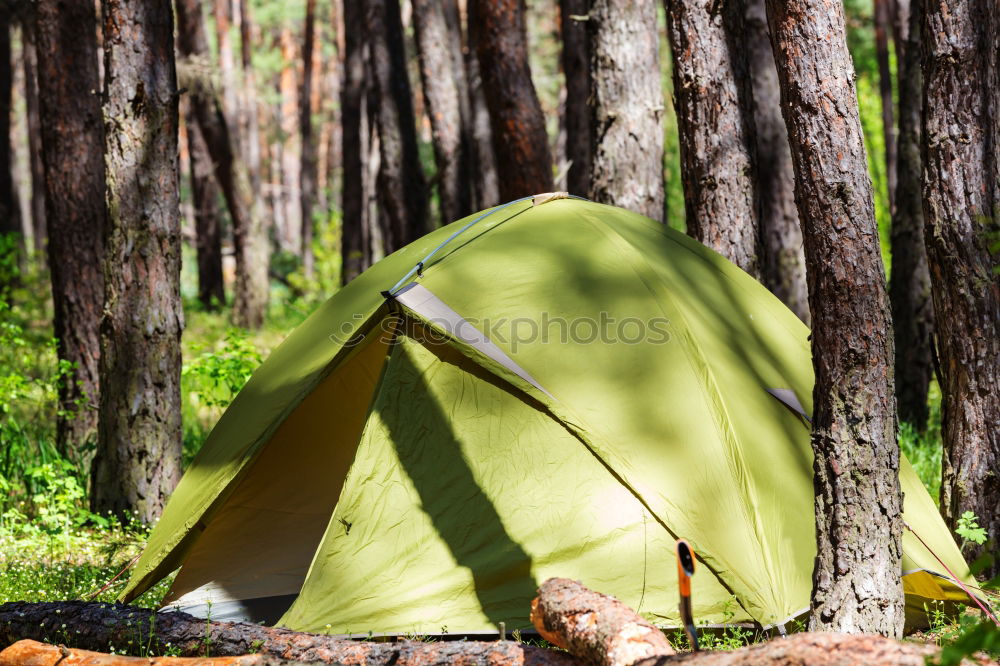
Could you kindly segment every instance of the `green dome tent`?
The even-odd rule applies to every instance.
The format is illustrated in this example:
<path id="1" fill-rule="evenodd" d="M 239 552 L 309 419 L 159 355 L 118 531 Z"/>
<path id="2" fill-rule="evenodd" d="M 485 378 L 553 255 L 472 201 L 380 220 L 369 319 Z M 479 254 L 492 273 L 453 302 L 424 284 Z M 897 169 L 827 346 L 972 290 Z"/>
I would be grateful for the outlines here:
<path id="1" fill-rule="evenodd" d="M 540 195 L 443 227 L 381 261 L 325 303 L 272 353 L 225 412 L 171 498 L 121 598 L 129 601 L 179 567 L 165 604 L 218 619 L 245 618 L 331 634 L 481 633 L 528 627 L 529 603 L 539 583 L 551 576 L 571 577 L 622 600 L 659 625 L 678 625 L 674 539 L 687 538 L 703 563 L 693 581 L 694 615 L 705 623 L 747 623 L 780 628 L 808 607 L 815 550 L 809 418 L 813 378 L 807 328 L 760 284 L 712 251 L 680 233 L 625 210 L 557 195 Z M 952 571 L 971 582 L 968 568 L 928 494 L 905 459 L 901 471 L 906 520 Z M 925 601 L 965 599 L 934 555 L 908 532 L 904 536 L 904 580 L 911 620 L 920 623 Z"/>

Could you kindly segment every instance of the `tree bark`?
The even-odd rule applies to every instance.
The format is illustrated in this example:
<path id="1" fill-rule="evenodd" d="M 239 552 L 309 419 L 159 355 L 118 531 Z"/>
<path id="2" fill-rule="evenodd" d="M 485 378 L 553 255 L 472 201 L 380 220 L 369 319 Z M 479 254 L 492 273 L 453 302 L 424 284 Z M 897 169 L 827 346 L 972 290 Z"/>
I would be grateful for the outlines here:
<path id="1" fill-rule="evenodd" d="M 471 112 L 472 154 L 474 185 L 474 209 L 481 210 L 500 204 L 500 197 L 496 158 L 494 153 L 492 132 L 478 56 L 479 33 L 481 29 L 480 22 L 475 13 L 477 7 L 475 0 L 466 0 L 466 31 L 467 47 L 464 60 L 468 86 L 469 103 Z"/>
<path id="2" fill-rule="evenodd" d="M 342 151 L 342 236 L 341 241 L 342 283 L 347 284 L 371 265 L 370 244 L 364 182 L 365 174 L 363 155 L 367 138 L 362 134 L 363 118 L 367 115 L 366 98 L 366 45 L 363 8 L 359 3 L 348 0 L 343 3 L 344 25 L 353 27 L 344 31 L 345 48 L 341 105 Z"/>
<path id="3" fill-rule="evenodd" d="M 23 251 L 24 240 L 23 236 L 19 198 L 13 179 L 13 148 L 11 130 L 13 79 L 12 48 L 11 33 L 15 18 L 11 9 L 7 7 L 0 7 L 0 234 L 15 234 L 19 248 Z M 1 289 L 7 285 L 0 285 Z"/>
<path id="4" fill-rule="evenodd" d="M 570 193 L 580 196 L 588 196 L 590 189 L 591 157 L 591 135 L 590 131 L 591 113 L 589 102 L 591 82 L 589 41 L 587 31 L 589 0 L 560 0 L 560 23 L 562 38 L 561 62 L 565 78 L 566 94 L 565 107 L 566 155 L 569 165 L 567 176 L 567 188 Z"/>
<path id="5" fill-rule="evenodd" d="M 120 1 L 103 0 L 105 73 L 104 116 L 108 124 L 104 150 L 107 187 L 108 232 L 105 261 L 105 304 L 101 327 L 101 395 L 98 445 L 93 466 L 91 500 L 93 511 L 133 517 L 146 523 L 156 520 L 181 474 L 180 340 L 183 323 L 180 296 L 180 268 L 181 258 L 178 179 L 178 95 L 173 47 L 173 15 L 169 0 Z"/>
<path id="6" fill-rule="evenodd" d="M 627 606 L 615 598 L 589 590 L 577 581 L 561 578 L 552 578 L 543 583 L 531 606 L 531 622 L 542 637 L 588 663 L 609 666 L 629 666 L 641 660 L 674 655 L 675 651 L 663 633 Z"/>
<path id="7" fill-rule="evenodd" d="M 756 181 L 755 139 L 752 112 L 753 103 L 744 37 L 744 1 L 738 0 L 720 3 L 709 0 L 665 0 L 672 55 L 674 84 L 688 233 L 724 256 L 754 277 L 760 277 L 759 215 Z"/>
<path id="8" fill-rule="evenodd" d="M 902 30 L 897 30 L 897 56 L 899 100 L 899 129 L 896 192 L 891 231 L 892 263 L 890 286 L 890 297 L 895 335 L 897 400 L 899 421 L 910 423 L 922 432 L 926 428 L 928 417 L 928 388 L 934 372 L 934 351 L 933 342 L 934 318 L 930 280 L 924 236 L 924 222 L 922 206 L 921 139 L 922 73 L 920 64 L 922 8 L 923 1 L 911 3 L 908 28 L 901 40 Z"/>
<path id="9" fill-rule="evenodd" d="M 436 179 L 439 196 L 441 222 L 446 224 L 472 213 L 471 150 L 468 141 L 468 116 L 467 89 L 463 62 L 454 60 L 453 49 L 456 42 L 461 43 L 461 34 L 456 19 L 449 20 L 448 14 L 458 15 L 456 0 L 413 0 L 413 16 L 424 96 L 430 120 L 437 173 Z"/>
<path id="10" fill-rule="evenodd" d="M 283 208 L 283 226 L 279 226 L 279 248 L 301 259 L 303 221 L 301 199 L 301 154 L 302 146 L 300 132 L 299 96 L 296 61 L 298 54 L 297 42 L 287 22 L 280 29 L 279 42 L 282 66 L 278 78 L 278 92 L 280 97 L 278 142 L 280 146 L 281 201 Z"/>
<path id="11" fill-rule="evenodd" d="M 236 260 L 236 278 L 234 289 L 233 318 L 236 325 L 247 328 L 257 328 L 262 325 L 266 311 L 269 294 L 268 269 L 269 260 L 266 233 L 246 171 L 238 161 L 236 148 L 217 97 L 207 76 L 198 76 L 199 64 L 203 71 L 209 55 L 199 0 L 175 0 L 178 24 L 178 48 L 185 70 L 194 73 L 185 84 L 191 91 L 191 111 L 196 119 L 215 166 L 215 174 L 231 214 Z"/>
<path id="12" fill-rule="evenodd" d="M 59 358 L 72 364 L 71 374 L 59 387 L 60 416 L 57 421 L 57 445 L 61 453 L 87 466 L 91 460 L 88 451 L 97 440 L 99 390 L 100 320 L 104 303 L 104 243 L 107 214 L 105 206 L 104 129 L 99 88 L 97 17 L 94 3 L 64 3 L 59 0 L 38 0 L 35 6 L 42 158 L 44 165 L 44 191 L 49 238 L 47 248 L 54 307 L 54 334 Z"/>
<path id="13" fill-rule="evenodd" d="M 665 110 L 660 80 L 655 1 L 647 0 L 626 4 L 605 0 L 595 0 L 591 5 L 587 26 L 590 43 L 591 71 L 591 170 L 590 199 L 623 207 L 660 222 L 664 222 L 663 139 L 662 117 Z"/>
<path id="14" fill-rule="evenodd" d="M 813 435 L 817 548 L 810 613 L 810 629 L 901 636 L 904 618 L 901 570 L 901 494 L 898 475 L 899 449 L 896 440 L 892 332 L 871 184 L 869 179 L 842 5 L 831 0 L 767 0 L 767 13 L 795 172 L 796 198 L 805 241 L 810 309 L 813 321 L 812 348 L 815 373 Z"/>
<path id="15" fill-rule="evenodd" d="M 806 324 L 810 323 L 808 293 L 802 237 L 794 195 L 794 176 L 787 132 L 781 112 L 779 83 L 767 25 L 764 0 L 748 0 L 746 7 L 746 41 L 753 96 L 759 196 L 761 204 L 760 230 L 762 253 L 760 265 L 762 283 Z"/>
<path id="16" fill-rule="evenodd" d="M 316 141 L 313 134 L 313 95 L 315 71 L 314 66 L 314 52 L 316 48 L 316 0 L 306 0 L 306 12 L 302 55 L 303 71 L 299 99 L 299 119 L 301 146 L 300 182 L 301 230 L 301 246 L 300 250 L 305 278 L 312 279 L 314 270 L 314 258 L 312 248 L 312 243 L 314 232 L 314 210 L 316 206 L 318 165 Z"/>
<path id="17" fill-rule="evenodd" d="M 302 666 L 302 662 L 294 662 L 256 654 L 252 655 L 221 657 L 134 657 L 83 650 L 26 639 L 17 642 L 0 652 L 0 666 Z"/>
<path id="18" fill-rule="evenodd" d="M 233 120 L 239 116 L 239 99 L 236 87 L 235 74 L 235 62 L 232 43 L 233 20 L 235 16 L 233 0 L 213 0 L 213 10 L 214 14 L 220 79 L 220 86 L 223 100 L 222 110 L 228 126 L 233 127 L 238 126 Z"/>
<path id="19" fill-rule="evenodd" d="M 470 7 L 474 7 L 477 56 L 486 104 L 489 113 L 500 200 L 505 202 L 553 189 L 552 161 L 541 107 L 532 81 L 527 52 L 524 0 L 470 0 Z"/>
<path id="20" fill-rule="evenodd" d="M 238 0 L 240 13 L 242 84 L 242 97 L 240 102 L 241 116 L 240 120 L 241 154 L 245 157 L 250 185 L 254 198 L 254 208 L 260 211 L 261 187 L 261 148 L 259 130 L 255 72 L 252 65 L 253 27 L 249 6 L 249 0 Z M 259 230 L 260 234 L 264 235 L 262 248 L 266 253 L 266 242 L 267 226 L 262 224 Z"/>
<path id="21" fill-rule="evenodd" d="M 564 653 L 525 645 L 512 641 L 491 642 L 463 641 L 429 643 L 407 640 L 391 643 L 354 641 L 245 623 L 211 622 L 179 612 L 159 612 L 117 604 L 72 601 L 34 603 L 16 602 L 0 605 L 0 648 L 24 638 L 66 640 L 75 648 L 102 651 L 113 645 L 120 649 L 130 644 L 162 654 L 168 644 L 182 656 L 204 656 L 207 643 L 213 655 L 245 655 L 249 652 L 302 662 L 361 664 L 369 666 L 446 666 L 452 664 L 484 664 L 488 666 L 569 666 L 581 663 Z M 53 618 L 66 625 L 65 633 Z"/>
<path id="22" fill-rule="evenodd" d="M 378 181 L 379 218 L 387 254 L 399 249 L 427 232 L 427 203 L 426 186 L 418 152 L 411 88 L 408 78 L 399 0 L 364 0 L 368 45 L 370 52 L 371 76 L 376 87 L 371 99 L 377 121 L 381 157 Z"/>
<path id="23" fill-rule="evenodd" d="M 25 85 L 25 109 L 31 182 L 30 208 L 34 245 L 34 250 L 41 255 L 45 250 L 46 236 L 44 167 L 41 155 L 41 131 L 38 93 L 38 63 L 35 33 L 35 3 L 27 3 L 21 10 L 23 69 Z"/>
<path id="24" fill-rule="evenodd" d="M 186 116 L 191 185 L 196 236 L 199 300 L 207 310 L 215 310 L 226 303 L 223 276 L 221 238 L 221 221 L 218 207 L 219 193 L 214 174 L 214 165 L 206 143 L 193 113 L 189 111 Z"/>
<path id="25" fill-rule="evenodd" d="M 879 86 L 882 109 L 883 134 L 885 147 L 885 160 L 889 200 L 892 207 L 895 207 L 897 179 L 897 163 L 896 138 L 893 108 L 892 81 L 889 52 L 889 35 L 892 28 L 892 15 L 891 0 L 873 0 L 874 12 L 876 57 L 879 74 Z"/>
<path id="26" fill-rule="evenodd" d="M 1000 281 L 997 258 L 988 247 L 1000 237 L 997 210 L 998 112 L 996 96 L 997 10 L 990 2 L 927 0 L 922 30 L 924 87 L 923 153 L 925 233 L 936 321 L 942 386 L 944 455 L 940 507 L 947 522 L 954 528 L 964 511 L 973 511 L 992 538 L 1000 537 L 1000 428 Z"/>

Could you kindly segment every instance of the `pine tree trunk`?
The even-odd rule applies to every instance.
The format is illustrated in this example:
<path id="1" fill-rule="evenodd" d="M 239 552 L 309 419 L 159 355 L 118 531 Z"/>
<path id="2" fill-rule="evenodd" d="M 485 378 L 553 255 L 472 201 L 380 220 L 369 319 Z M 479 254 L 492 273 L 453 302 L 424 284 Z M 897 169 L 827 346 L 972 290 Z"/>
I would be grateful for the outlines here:
<path id="1" fill-rule="evenodd" d="M 287 23 L 281 27 L 279 40 L 282 63 L 282 67 L 278 78 L 280 138 L 281 199 L 284 210 L 282 217 L 285 226 L 280 227 L 279 245 L 281 249 L 301 259 L 303 221 L 301 199 L 301 141 L 299 121 L 299 92 L 297 82 L 296 61 L 298 57 L 297 41 Z"/>
<path id="2" fill-rule="evenodd" d="M 930 280 L 925 243 L 922 203 L 921 142 L 922 76 L 920 63 L 922 2 L 912 2 L 905 38 L 900 39 L 903 30 L 897 30 L 897 54 L 899 90 L 899 130 L 896 193 L 891 231 L 892 265 L 890 288 L 896 352 L 896 389 L 899 421 L 909 423 L 923 431 L 928 419 L 928 388 L 934 372 L 934 352 L 933 343 L 934 319 Z"/>
<path id="3" fill-rule="evenodd" d="M 566 94 L 565 104 L 566 158 L 570 165 L 567 174 L 567 188 L 570 193 L 580 196 L 588 196 L 590 189 L 591 157 L 590 108 L 588 103 L 591 85 L 589 40 L 587 34 L 588 0 L 560 0 L 560 21 L 562 40 L 561 62 L 565 78 Z"/>
<path id="4" fill-rule="evenodd" d="M 533 84 L 528 60 L 524 0 L 469 0 L 474 12 L 476 49 L 485 99 L 489 113 L 500 200 L 504 202 L 553 189 L 552 161 L 541 107 Z"/>
<path id="5" fill-rule="evenodd" d="M 255 74 L 252 64 L 253 32 L 248 0 L 239 0 L 240 16 L 242 83 L 242 97 L 240 102 L 241 116 L 240 120 L 241 154 L 245 157 L 250 185 L 254 198 L 254 208 L 260 211 L 261 187 L 261 147 L 259 129 Z M 260 241 L 266 245 L 267 225 L 261 224 L 258 232 L 266 237 Z"/>
<path id="6" fill-rule="evenodd" d="M 207 76 L 197 76 L 198 70 L 197 63 L 208 61 L 208 48 L 199 0 L 176 0 L 178 30 L 178 50 L 187 66 L 183 69 L 196 73 L 185 84 L 191 91 L 191 109 L 215 166 L 215 174 L 231 215 L 236 259 L 236 278 L 234 289 L 233 318 L 236 325 L 247 328 L 256 328 L 262 325 L 266 313 L 268 298 L 268 244 L 263 221 L 256 206 L 256 196 L 251 188 L 247 172 L 238 161 L 234 141 L 215 93 Z"/>
<path id="7" fill-rule="evenodd" d="M 812 349 L 815 374 L 813 432 L 815 503 L 817 545 L 809 629 L 855 633 L 877 633 L 898 639 L 904 622 L 901 570 L 901 498 L 893 380 L 892 330 L 873 202 L 842 5 L 828 0 L 767 0 L 767 13 L 795 173 L 796 199 L 803 228 L 812 321 Z"/>
<path id="8" fill-rule="evenodd" d="M 328 219 L 343 211 L 339 208 L 342 167 L 342 108 L 340 104 L 342 93 L 342 74 L 344 67 L 344 31 L 342 0 L 332 0 L 330 4 L 330 20 L 331 40 L 335 48 L 335 56 L 327 61 L 324 66 L 323 83 L 323 122 L 320 143 L 325 149 L 325 155 L 321 156 L 318 172 L 318 190 L 321 198 L 318 204 Z"/>
<path id="9" fill-rule="evenodd" d="M 239 101 L 235 78 L 235 63 L 232 44 L 232 29 L 234 14 L 233 0 L 214 0 L 214 11 L 216 38 L 219 57 L 218 61 L 222 96 L 222 110 L 227 123 L 231 128 L 236 126 L 234 120 L 239 114 Z"/>
<path id="10" fill-rule="evenodd" d="M 752 113 L 752 96 L 744 35 L 744 1 L 736 0 L 719 3 L 712 0 L 665 0 L 672 55 L 675 102 L 680 140 L 681 165 L 688 233 L 724 256 L 754 277 L 760 277 L 759 217 L 756 184 L 755 140 Z"/>
<path id="11" fill-rule="evenodd" d="M 478 50 L 480 23 L 475 14 L 476 6 L 475 0 L 468 0 L 466 7 L 466 29 L 467 47 L 464 61 L 467 80 L 471 120 L 470 124 L 474 186 L 474 209 L 481 210 L 500 204 L 500 195 L 496 161 L 489 113 L 479 65 Z"/>
<path id="12" fill-rule="evenodd" d="M 316 46 L 316 0 L 306 0 L 306 13 L 302 56 L 303 74 L 299 98 L 299 120 L 301 143 L 300 188 L 301 222 L 301 254 L 304 274 L 307 279 L 311 279 L 314 271 L 314 260 L 312 248 L 313 233 L 313 218 L 317 195 L 317 147 L 313 132 L 312 116 L 313 112 L 314 66 L 314 53 Z"/>
<path id="13" fill-rule="evenodd" d="M 591 172 L 590 199 L 623 207 L 660 222 L 664 222 L 663 138 L 662 117 L 665 110 L 660 78 L 655 1 L 645 0 L 627 4 L 604 0 L 595 0 L 591 5 L 588 24 L 591 64 Z"/>
<path id="14" fill-rule="evenodd" d="M 467 140 L 468 104 L 463 115 L 463 99 L 468 97 L 463 63 L 454 59 L 453 48 L 456 43 L 461 43 L 461 35 L 456 22 L 448 20 L 448 13 L 457 14 L 456 0 L 413 0 L 413 16 L 423 90 L 431 125 L 442 223 L 450 223 L 472 212 L 471 171 L 471 152 Z"/>
<path id="15" fill-rule="evenodd" d="M 1000 427 L 1000 296 L 1000 276 L 997 256 L 990 253 L 989 245 L 1000 239 L 1000 225 L 997 220 L 997 131 L 996 82 L 997 29 L 995 5 L 969 0 L 927 0 L 923 25 L 924 122 L 923 126 L 924 218 L 942 380 L 944 457 L 940 507 L 947 522 L 954 528 L 964 511 L 972 511 L 994 539 L 1000 536 Z"/>
<path id="16" fill-rule="evenodd" d="M 41 255 L 45 249 L 46 238 L 44 166 L 41 155 L 41 132 L 38 95 L 38 80 L 37 75 L 38 65 L 35 32 L 35 4 L 31 3 L 22 8 L 22 30 L 23 68 L 25 87 L 25 106 L 31 186 L 30 204 L 34 249 Z"/>
<path id="17" fill-rule="evenodd" d="M 94 511 L 133 516 L 146 523 L 156 520 L 181 474 L 180 340 L 183 323 L 180 296 L 180 269 L 181 257 L 178 180 L 178 93 L 174 62 L 173 19 L 170 0 L 104 0 L 105 116 L 108 128 L 105 143 L 108 221 L 105 266 L 105 310 L 101 325 L 101 386 L 99 439 L 93 467 L 91 502 Z"/>
<path id="18" fill-rule="evenodd" d="M 0 6 L 0 234 L 15 234 L 22 251 L 24 241 L 22 231 L 21 216 L 19 199 L 13 178 L 13 149 L 11 131 L 13 80 L 12 47 L 11 34 L 14 23 L 14 17 L 11 9 Z M 1 290 L 7 285 L 0 285 Z"/>
<path id="19" fill-rule="evenodd" d="M 381 156 L 378 180 L 379 220 L 382 225 L 386 252 L 393 252 L 427 232 L 427 199 L 424 176 L 419 158 L 411 90 L 408 78 L 399 0 L 364 0 L 368 43 L 370 51 L 371 75 L 377 90 L 372 97 L 377 123 Z"/>
<path id="20" fill-rule="evenodd" d="M 760 233 L 762 246 L 761 281 L 808 326 L 810 322 L 803 241 L 794 196 L 794 176 L 787 132 L 781 113 L 779 84 L 767 25 L 764 0 L 748 0 L 746 10 L 746 42 L 753 95 L 759 196 L 761 203 Z"/>
<path id="21" fill-rule="evenodd" d="M 207 310 L 214 310 L 226 303 L 223 276 L 221 238 L 221 221 L 218 208 L 219 192 L 215 179 L 213 162 L 206 143 L 194 114 L 189 111 L 186 115 L 186 119 L 192 198 L 196 236 L 199 300 Z"/>
<path id="22" fill-rule="evenodd" d="M 57 445 L 61 452 L 86 465 L 90 456 L 83 453 L 84 445 L 96 443 L 99 394 L 100 320 L 104 302 L 104 229 L 106 222 L 104 161 L 104 131 L 99 88 L 96 6 L 90 2 L 66 4 L 58 0 L 38 0 L 36 7 L 36 46 L 38 58 L 39 104 L 49 258 L 54 310 L 54 334 L 59 358 L 72 364 L 71 376 L 59 386 L 60 416 L 57 422 Z"/>
<path id="23" fill-rule="evenodd" d="M 366 45 L 364 30 L 364 10 L 360 3 L 347 0 L 343 3 L 344 25 L 356 27 L 345 31 L 344 40 L 345 48 L 341 105 L 342 149 L 342 231 L 341 246 L 342 268 L 342 283 L 347 284 L 370 266 L 367 214 L 364 191 L 365 176 L 363 154 L 366 138 L 362 133 L 362 120 L 367 112 L 366 105 Z"/>
<path id="24" fill-rule="evenodd" d="M 889 34 L 892 27 L 892 15 L 891 0 L 874 0 L 874 12 L 876 56 L 879 74 L 879 85 L 882 108 L 883 135 L 885 147 L 885 161 L 889 200 L 893 208 L 896 198 L 897 172 L 897 160 L 894 117 L 893 110 L 892 79 L 889 52 Z"/>

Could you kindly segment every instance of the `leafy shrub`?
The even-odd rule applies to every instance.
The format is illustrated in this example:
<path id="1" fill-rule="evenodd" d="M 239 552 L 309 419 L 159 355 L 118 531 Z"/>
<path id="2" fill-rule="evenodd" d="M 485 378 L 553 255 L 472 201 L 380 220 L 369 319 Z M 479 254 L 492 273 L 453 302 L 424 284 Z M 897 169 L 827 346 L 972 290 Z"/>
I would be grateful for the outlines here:
<path id="1" fill-rule="evenodd" d="M 979 520 L 975 513 L 971 511 L 965 511 L 959 518 L 955 533 L 963 539 L 962 546 L 963 551 L 966 546 L 972 543 L 979 545 L 983 545 L 986 541 L 988 537 L 986 529 L 979 526 L 978 521 Z"/>
<path id="2" fill-rule="evenodd" d="M 205 343 L 191 343 L 190 350 L 196 355 L 185 363 L 182 372 L 184 447 L 185 464 L 191 460 L 224 410 L 230 403 L 262 361 L 262 356 L 257 347 L 248 337 L 247 333 L 238 329 L 229 329 L 221 341 L 213 345 Z"/>

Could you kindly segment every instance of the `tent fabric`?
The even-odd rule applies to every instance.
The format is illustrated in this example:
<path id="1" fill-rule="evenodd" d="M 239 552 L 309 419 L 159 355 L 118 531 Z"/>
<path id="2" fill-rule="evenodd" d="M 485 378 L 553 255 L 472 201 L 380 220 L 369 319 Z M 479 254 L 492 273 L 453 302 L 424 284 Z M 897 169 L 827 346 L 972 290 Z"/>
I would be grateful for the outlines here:
<path id="1" fill-rule="evenodd" d="M 328 301 L 284 342 L 258 370 L 219 422 L 173 495 L 122 597 L 129 600 L 180 566 L 167 601 L 195 610 L 214 598 L 252 619 L 266 619 L 294 629 L 344 633 L 475 633 L 528 627 L 527 612 L 537 584 L 550 576 L 568 576 L 623 600 L 660 625 L 677 625 L 673 540 L 685 537 L 701 561 L 693 595 L 696 618 L 711 624 L 746 622 L 780 627 L 808 606 L 815 549 L 811 452 L 808 427 L 813 379 L 807 328 L 760 284 L 712 251 L 685 236 L 631 212 L 580 200 L 552 199 L 538 205 L 525 201 L 444 227 L 378 263 Z M 924 603 L 959 601 L 964 596 L 924 546 L 909 534 L 903 536 L 909 623 L 919 625 Z M 901 460 L 905 519 L 958 576 L 972 580 L 953 539 L 911 467 Z M 383 293 L 410 271 L 412 281 L 387 300 Z"/>

